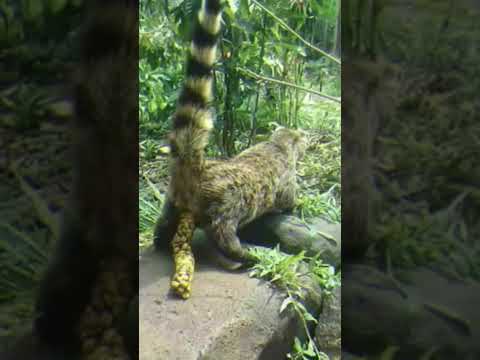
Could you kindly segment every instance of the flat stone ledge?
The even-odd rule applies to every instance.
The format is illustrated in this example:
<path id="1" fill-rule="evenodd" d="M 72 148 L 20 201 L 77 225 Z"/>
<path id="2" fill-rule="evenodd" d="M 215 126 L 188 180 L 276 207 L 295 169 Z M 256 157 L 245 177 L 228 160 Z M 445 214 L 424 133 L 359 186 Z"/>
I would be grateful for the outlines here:
<path id="1" fill-rule="evenodd" d="M 299 325 L 293 314 L 279 314 L 280 305 L 285 296 L 270 286 L 266 282 L 251 278 L 244 272 L 227 272 L 200 262 L 195 275 L 191 298 L 185 301 L 176 298 L 169 293 L 169 281 L 173 265 L 169 255 L 148 250 L 142 256 L 140 262 L 139 318 L 140 322 L 140 359 L 145 360 L 240 360 L 248 359 L 271 360 L 283 359 L 290 349 Z"/>

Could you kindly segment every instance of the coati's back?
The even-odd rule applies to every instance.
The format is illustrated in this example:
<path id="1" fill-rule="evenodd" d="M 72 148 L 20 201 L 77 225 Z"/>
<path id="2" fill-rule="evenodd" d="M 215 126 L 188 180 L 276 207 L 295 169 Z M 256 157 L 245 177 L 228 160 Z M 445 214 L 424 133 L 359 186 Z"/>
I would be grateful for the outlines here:
<path id="1" fill-rule="evenodd" d="M 199 186 L 196 207 L 197 222 L 199 226 L 208 225 L 212 222 L 227 218 L 237 219 L 239 228 L 269 211 L 293 209 L 296 195 L 296 171 L 298 162 L 304 155 L 307 145 L 306 137 L 300 131 L 286 128 L 281 128 L 274 131 L 270 139 L 247 149 L 228 161 L 208 161 Z"/>

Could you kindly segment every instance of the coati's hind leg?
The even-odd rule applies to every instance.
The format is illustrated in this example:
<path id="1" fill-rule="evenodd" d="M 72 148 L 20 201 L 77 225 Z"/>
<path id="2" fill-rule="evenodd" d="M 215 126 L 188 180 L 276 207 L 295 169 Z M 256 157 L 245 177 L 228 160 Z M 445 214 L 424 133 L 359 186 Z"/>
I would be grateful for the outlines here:
<path id="1" fill-rule="evenodd" d="M 193 217 L 190 213 L 183 213 L 179 215 L 178 228 L 171 243 L 172 247 L 175 265 L 175 271 L 172 277 L 171 284 L 171 289 L 178 295 L 184 299 L 189 298 L 191 293 L 191 286 L 193 279 L 195 263 L 194 256 L 191 247 L 191 243 L 195 227 Z"/>
<path id="2" fill-rule="evenodd" d="M 171 242 L 174 237 L 176 231 L 179 223 L 179 213 L 173 204 L 169 199 L 166 199 L 161 214 L 157 220 L 154 231 L 154 244 L 157 249 L 168 249 Z"/>
<path id="3" fill-rule="evenodd" d="M 255 260 L 254 256 L 248 251 L 249 247 L 245 245 L 242 245 L 237 235 L 237 226 L 232 222 L 224 222 L 210 227 L 207 232 L 210 238 L 213 240 L 221 254 L 230 259 L 246 265 L 252 264 Z"/>
<path id="4" fill-rule="evenodd" d="M 191 285 L 193 278 L 195 263 L 194 257 L 191 248 L 191 243 L 195 226 L 193 218 L 190 214 L 186 213 L 181 214 L 171 201 L 167 199 L 162 210 L 162 213 L 156 223 L 154 233 L 154 244 L 157 249 L 167 249 L 171 244 L 175 265 L 175 270 L 171 282 L 171 288 L 176 294 L 185 299 L 189 298 L 191 293 Z"/>

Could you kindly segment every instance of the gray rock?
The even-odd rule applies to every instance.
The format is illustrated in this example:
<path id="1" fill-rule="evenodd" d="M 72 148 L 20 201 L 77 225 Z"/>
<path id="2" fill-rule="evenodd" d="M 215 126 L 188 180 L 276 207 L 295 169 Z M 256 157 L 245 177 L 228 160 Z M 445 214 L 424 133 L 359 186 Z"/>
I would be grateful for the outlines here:
<path id="1" fill-rule="evenodd" d="M 341 288 L 337 287 L 331 296 L 325 297 L 315 333 L 315 340 L 320 351 L 324 352 L 329 356 L 330 360 L 336 360 L 341 359 Z"/>
<path id="2" fill-rule="evenodd" d="M 293 254 L 297 254 L 301 251 L 305 251 L 307 256 L 313 256 L 319 253 L 321 254 L 321 259 L 326 263 L 336 267 L 340 265 L 341 261 L 341 225 L 336 223 L 329 223 L 319 218 L 311 219 L 309 223 L 305 223 L 297 217 L 289 215 L 279 214 L 271 214 L 262 217 L 250 223 L 240 230 L 238 234 L 241 242 L 262 246 L 273 247 L 278 244 L 283 252 Z M 200 228 L 195 231 L 193 243 L 201 243 L 207 241 L 205 234 Z M 156 247 L 163 249 L 168 248 L 168 242 L 156 241 Z M 158 234 L 158 239 L 162 238 L 161 230 Z"/>
<path id="3" fill-rule="evenodd" d="M 438 349 L 438 359 L 472 359 L 480 358 L 480 319 L 477 308 L 480 301 L 480 284 L 465 281 L 431 269 L 421 268 L 396 274 L 396 280 L 372 267 L 361 265 L 356 265 L 344 270 L 343 275 L 342 294 L 343 298 L 342 313 L 344 327 L 342 341 L 347 350 L 357 353 L 373 353 L 383 350 L 388 346 L 397 346 L 410 353 L 410 358 L 416 358 L 432 349 Z"/>
<path id="4" fill-rule="evenodd" d="M 310 223 L 306 224 L 296 217 L 288 215 L 270 215 L 261 218 L 250 224 L 240 231 L 239 235 L 242 241 L 273 247 L 279 243 L 282 251 L 293 254 L 296 254 L 305 249 L 307 256 L 311 256 L 321 253 L 321 257 L 324 262 L 337 267 L 341 261 L 341 225 L 327 222 L 319 218 L 311 220 Z"/>
<path id="5" fill-rule="evenodd" d="M 301 329 L 299 322 L 292 313 L 279 313 L 280 306 L 285 296 L 264 282 L 249 277 L 243 272 L 227 272 L 210 265 L 206 257 L 197 256 L 198 260 L 191 298 L 186 301 L 178 299 L 169 294 L 169 281 L 173 266 L 170 255 L 148 251 L 141 256 L 140 265 L 139 319 L 140 323 L 140 359 L 145 360 L 242 360 L 246 359 L 273 360 L 283 359 L 291 349 L 294 337 Z"/>

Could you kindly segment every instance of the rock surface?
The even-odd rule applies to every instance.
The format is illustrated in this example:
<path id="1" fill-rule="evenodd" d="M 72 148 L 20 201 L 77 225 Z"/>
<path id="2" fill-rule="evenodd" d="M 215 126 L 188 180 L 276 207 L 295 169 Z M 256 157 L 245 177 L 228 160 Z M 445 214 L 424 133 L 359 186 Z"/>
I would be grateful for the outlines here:
<path id="1" fill-rule="evenodd" d="M 239 231 L 239 237 L 242 242 L 262 246 L 273 247 L 279 244 L 281 251 L 292 254 L 297 254 L 304 249 L 307 256 L 311 256 L 321 253 L 321 257 L 324 262 L 336 267 L 340 265 L 341 261 L 341 224 L 330 223 L 320 218 L 312 219 L 308 224 L 294 216 L 282 214 L 270 214 L 262 217 L 247 225 Z M 201 229 L 197 229 L 194 234 L 193 243 L 202 243 L 207 241 L 205 234 Z M 157 242 L 156 245 L 161 249 L 169 250 L 168 243 Z"/>
<path id="2" fill-rule="evenodd" d="M 286 353 L 290 351 L 293 338 L 300 326 L 292 314 L 278 314 L 284 296 L 264 282 L 250 278 L 243 272 L 225 272 L 201 260 L 197 266 L 191 298 L 186 301 L 174 298 L 169 292 L 169 282 L 173 265 L 168 254 L 149 251 L 142 255 L 140 262 L 140 306 L 139 310 L 140 330 L 140 360 L 239 360 L 250 359 L 273 360 L 284 359 Z"/>
<path id="3" fill-rule="evenodd" d="M 356 265 L 344 269 L 343 275 L 344 279 L 342 290 L 343 344 L 351 352 L 373 354 L 384 350 L 389 346 L 398 346 L 402 352 L 403 358 L 419 358 L 433 349 L 438 349 L 435 359 L 480 359 L 480 318 L 477 311 L 480 300 L 480 285 L 473 282 L 467 282 L 436 270 L 423 268 L 397 273 L 394 279 L 372 267 L 361 265 Z"/>
<path id="4" fill-rule="evenodd" d="M 294 337 L 302 334 L 301 324 L 292 313 L 278 314 L 285 295 L 272 287 L 266 282 L 251 278 L 245 271 L 225 271 L 218 265 L 218 257 L 202 231 L 196 231 L 193 240 L 193 248 L 197 262 L 191 297 L 186 301 L 178 299 L 169 292 L 170 277 L 173 270 L 173 264 L 168 251 L 155 252 L 150 249 L 143 253 L 140 260 L 139 320 L 140 326 L 140 359 L 145 360 L 245 360 L 283 360 L 292 347 Z M 309 256 L 322 252 L 322 260 L 336 266 L 340 260 L 340 225 L 328 223 L 319 219 L 307 225 L 295 217 L 286 215 L 271 215 L 258 220 L 244 228 L 239 235 L 243 242 L 271 247 L 279 244 L 282 251 L 296 254 L 304 249 Z M 310 284 L 312 290 L 306 293 L 305 305 L 313 315 L 317 317 L 321 306 L 321 293 L 317 286 Z M 313 281 L 307 277 L 303 280 L 307 283 Z M 332 330 L 331 339 L 338 335 Z M 332 311 L 341 311 L 339 307 Z"/>
<path id="5" fill-rule="evenodd" d="M 342 358 L 341 349 L 341 288 L 337 287 L 333 292 L 332 296 L 325 297 L 322 307 L 321 313 L 318 319 L 318 324 L 315 333 L 315 340 L 319 349 L 328 355 L 331 360 L 339 360 Z"/>
<path id="6" fill-rule="evenodd" d="M 279 215 L 275 214 L 262 217 L 248 225 L 240 231 L 239 236 L 242 241 L 272 247 L 279 243 L 281 251 L 293 254 L 296 254 L 305 249 L 307 257 L 322 253 L 322 260 L 327 263 L 334 266 L 338 266 L 341 261 L 341 224 L 329 223 L 320 218 L 313 219 L 309 224 L 302 222 L 299 218 L 289 215 Z"/>

